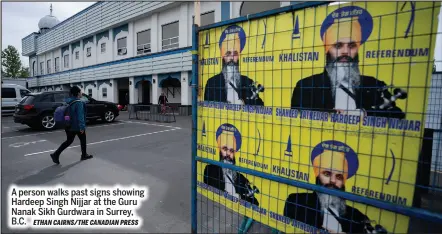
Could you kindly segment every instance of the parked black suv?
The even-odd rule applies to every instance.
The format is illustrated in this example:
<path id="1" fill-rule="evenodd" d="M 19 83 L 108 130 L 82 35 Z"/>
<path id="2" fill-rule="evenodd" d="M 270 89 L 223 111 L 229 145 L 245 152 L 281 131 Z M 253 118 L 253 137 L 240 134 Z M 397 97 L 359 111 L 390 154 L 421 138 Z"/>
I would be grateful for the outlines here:
<path id="1" fill-rule="evenodd" d="M 69 91 L 48 91 L 50 92 L 34 93 L 30 93 L 25 96 L 15 108 L 14 118 L 14 122 L 28 125 L 29 127 L 37 129 L 43 129 L 50 130 L 55 128 L 54 113 L 57 107 L 66 104 L 64 100 L 69 96 Z M 113 122 L 119 114 L 119 111 L 116 104 L 114 103 L 102 101 L 98 101 L 85 94 L 83 94 L 82 100 L 86 102 L 87 108 L 87 120 L 96 120 L 101 119 L 106 122 Z"/>

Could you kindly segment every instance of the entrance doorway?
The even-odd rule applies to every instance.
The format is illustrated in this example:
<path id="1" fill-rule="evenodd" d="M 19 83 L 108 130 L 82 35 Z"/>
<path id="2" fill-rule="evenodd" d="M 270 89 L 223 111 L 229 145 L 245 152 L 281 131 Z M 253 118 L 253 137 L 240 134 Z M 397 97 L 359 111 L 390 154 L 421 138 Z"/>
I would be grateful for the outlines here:
<path id="1" fill-rule="evenodd" d="M 142 84 L 142 104 L 144 105 L 148 105 L 152 103 L 151 100 L 151 85 L 149 81 L 142 81 L 141 86 Z"/>

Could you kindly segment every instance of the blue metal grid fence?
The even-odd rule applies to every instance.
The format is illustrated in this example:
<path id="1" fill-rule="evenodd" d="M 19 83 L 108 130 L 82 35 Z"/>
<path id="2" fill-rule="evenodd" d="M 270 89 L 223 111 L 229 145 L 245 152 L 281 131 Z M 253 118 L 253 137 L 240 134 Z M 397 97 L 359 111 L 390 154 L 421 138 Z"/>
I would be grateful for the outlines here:
<path id="1" fill-rule="evenodd" d="M 442 186 L 440 178 L 441 172 L 441 129 L 442 112 L 441 89 L 442 73 L 432 73 L 431 83 L 422 88 L 429 91 L 429 95 L 422 104 L 427 106 L 427 111 L 418 113 L 426 116 L 424 136 L 420 140 L 420 154 L 417 161 L 411 161 L 417 163 L 416 183 L 410 183 L 403 181 L 391 181 L 414 187 L 413 201 L 411 206 L 402 205 L 384 201 L 301 181 L 285 178 L 254 169 L 245 168 L 202 157 L 198 152 L 198 133 L 206 130 L 199 128 L 198 118 L 203 118 L 213 123 L 218 118 L 228 123 L 229 118 L 211 115 L 205 116 L 197 111 L 201 105 L 198 100 L 199 94 L 203 92 L 205 87 L 199 81 L 199 76 L 213 76 L 217 71 L 206 74 L 199 70 L 200 59 L 199 54 L 201 48 L 199 36 L 201 32 L 220 27 L 246 22 L 297 10 L 313 8 L 331 3 L 329 2 L 306 2 L 301 4 L 294 5 L 256 14 L 229 20 L 202 27 L 193 26 L 192 57 L 193 62 L 192 73 L 192 168 L 191 211 L 192 233 L 256 232 L 260 233 L 279 232 L 266 221 L 262 221 L 260 216 L 250 216 L 238 214 L 218 203 L 215 197 L 208 198 L 197 193 L 197 188 L 207 186 L 197 180 L 198 176 L 206 176 L 198 172 L 198 166 L 202 172 L 204 168 L 202 163 L 217 166 L 223 170 L 228 169 L 247 175 L 252 185 L 256 177 L 276 182 L 268 191 L 258 192 L 261 201 L 267 201 L 271 198 L 278 199 L 280 192 L 288 190 L 280 188 L 277 183 L 296 187 L 303 190 L 338 197 L 346 200 L 348 205 L 358 203 L 366 206 L 359 206 L 363 213 L 368 212 L 373 208 L 380 209 L 380 214 L 372 225 L 367 224 L 362 231 L 370 233 L 383 233 L 382 227 L 375 225 L 385 218 L 391 219 L 395 223 L 394 230 L 387 230 L 391 233 L 397 233 L 398 225 L 403 225 L 396 220 L 404 216 L 409 218 L 408 227 L 408 232 L 440 232 L 442 228 L 442 207 L 441 198 Z M 291 223 L 307 232 L 315 232 L 319 230 L 307 228 L 278 216 L 277 221 Z M 294 206 L 300 209 L 304 209 L 305 220 L 318 213 L 310 213 L 309 208 L 295 202 Z M 410 2 L 413 13 L 414 20 L 419 21 L 419 16 L 414 15 L 414 4 Z M 271 126 L 263 121 L 254 124 L 262 124 L 265 128 Z M 396 213 L 393 217 L 382 211 L 388 211 Z M 350 216 L 348 223 L 352 224 L 354 216 Z M 440 11 L 437 7 L 433 5 L 433 11 Z M 432 61 L 428 60 L 428 66 L 433 66 Z M 372 154 L 370 157 L 376 160 L 376 155 Z M 402 7 L 402 3 L 398 3 L 398 9 Z M 265 104 L 274 108 L 279 106 Z M 367 175 L 368 179 L 376 177 Z M 209 131 L 205 134 L 216 134 Z M 437 23 L 437 19 L 433 19 L 433 23 Z M 264 156 L 258 153 L 254 156 Z M 429 74 L 422 74 L 423 78 Z M 409 83 L 408 88 L 413 87 Z M 272 89 L 284 89 L 278 87 Z M 273 131 L 271 128 L 266 131 Z M 408 66 L 412 66 L 411 62 Z"/>

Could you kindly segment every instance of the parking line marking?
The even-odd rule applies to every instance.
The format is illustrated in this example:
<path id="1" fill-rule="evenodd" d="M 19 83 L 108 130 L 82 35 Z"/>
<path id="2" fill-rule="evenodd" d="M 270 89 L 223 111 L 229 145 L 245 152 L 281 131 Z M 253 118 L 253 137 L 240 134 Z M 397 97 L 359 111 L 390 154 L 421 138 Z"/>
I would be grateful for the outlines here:
<path id="1" fill-rule="evenodd" d="M 154 134 L 161 133 L 165 132 L 179 130 L 177 129 L 168 129 L 166 130 L 158 131 L 135 135 L 125 137 L 117 138 L 106 140 L 90 143 L 86 144 L 89 146 L 90 145 L 94 145 L 103 143 L 110 142 L 127 139 L 143 136 L 150 135 Z M 53 150 L 49 150 L 33 153 L 23 155 L 26 157 L 50 152 L 53 152 L 57 149 L 51 149 Z M 74 145 L 76 146 L 71 146 L 66 149 L 68 149 L 80 147 L 80 145 Z"/>
<path id="2" fill-rule="evenodd" d="M 10 139 L 22 137 L 32 136 L 43 135 L 50 134 L 58 132 L 64 132 L 64 130 L 57 130 L 55 131 L 47 132 L 31 134 L 15 136 L 7 137 L 3 137 L 0 139 Z M 111 126 L 115 126 L 125 124 L 124 121 L 123 123 L 109 124 L 94 126 L 88 127 L 88 129 L 102 127 Z M 19 132 L 17 131 L 9 131 L 12 132 Z M 1 132 L 4 133 L 6 132 Z M 9 133 L 8 131 L 7 133 Z"/>
<path id="3" fill-rule="evenodd" d="M 143 122 L 133 121 L 121 121 L 123 122 L 136 124 L 149 125 L 163 127 L 173 128 L 178 129 L 182 129 L 179 127 L 172 126 L 157 124 L 147 123 Z"/>

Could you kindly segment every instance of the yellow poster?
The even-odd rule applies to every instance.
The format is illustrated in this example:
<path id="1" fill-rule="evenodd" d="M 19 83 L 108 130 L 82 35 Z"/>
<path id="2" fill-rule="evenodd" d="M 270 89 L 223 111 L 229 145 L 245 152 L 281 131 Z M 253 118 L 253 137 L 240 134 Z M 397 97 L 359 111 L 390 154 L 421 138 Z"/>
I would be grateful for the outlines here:
<path id="1" fill-rule="evenodd" d="M 198 100 L 198 129 L 197 156 L 273 175 L 404 206 L 412 206 L 419 152 L 421 148 L 437 27 L 440 2 L 354 2 L 340 5 L 313 7 L 206 30 L 199 32 L 199 84 L 201 91 Z M 237 212 L 284 232 L 327 232 L 360 233 L 385 232 L 404 233 L 408 228 L 408 217 L 374 207 L 348 201 L 343 198 L 306 190 L 212 165 L 198 162 L 198 192 L 211 199 Z"/>

